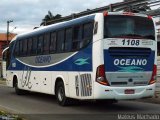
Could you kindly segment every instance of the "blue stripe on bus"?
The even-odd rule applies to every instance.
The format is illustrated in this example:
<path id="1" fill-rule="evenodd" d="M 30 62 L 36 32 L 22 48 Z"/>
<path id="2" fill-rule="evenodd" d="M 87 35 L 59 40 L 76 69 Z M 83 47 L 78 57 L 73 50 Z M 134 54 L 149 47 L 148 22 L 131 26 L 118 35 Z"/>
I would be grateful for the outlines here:
<path id="1" fill-rule="evenodd" d="M 58 64 L 52 66 L 40 68 L 36 67 L 32 67 L 24 65 L 21 61 L 20 63 L 17 59 L 12 59 L 11 65 L 9 66 L 9 70 L 18 70 L 20 71 L 26 69 L 26 67 L 30 69 L 30 70 L 37 71 L 92 71 L 93 67 L 92 69 L 92 44 L 89 45 L 89 46 L 84 49 L 79 51 L 79 52 L 68 59 Z M 13 63 L 17 65 L 15 66 L 13 66 Z M 27 57 L 26 58 L 27 60 Z"/>

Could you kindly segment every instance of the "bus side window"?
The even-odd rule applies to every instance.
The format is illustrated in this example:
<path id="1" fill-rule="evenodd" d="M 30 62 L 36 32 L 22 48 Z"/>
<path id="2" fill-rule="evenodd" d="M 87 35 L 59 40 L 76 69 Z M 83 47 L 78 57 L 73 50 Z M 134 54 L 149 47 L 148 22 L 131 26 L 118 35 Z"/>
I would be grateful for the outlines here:
<path id="1" fill-rule="evenodd" d="M 32 45 L 32 49 L 31 53 L 32 55 L 36 55 L 37 53 L 37 37 L 33 37 Z"/>
<path id="2" fill-rule="evenodd" d="M 46 54 L 49 53 L 49 49 L 50 39 L 50 33 L 46 33 L 44 37 L 44 51 L 42 51 Z"/>
<path id="3" fill-rule="evenodd" d="M 43 35 L 42 35 L 38 37 L 38 41 L 37 50 L 37 54 L 42 54 L 43 52 Z"/>
<path id="4" fill-rule="evenodd" d="M 14 55 L 17 57 L 19 56 L 19 41 L 17 41 L 15 47 Z"/>
<path id="5" fill-rule="evenodd" d="M 7 54 L 6 55 L 7 51 L 4 51 L 2 55 L 2 60 L 5 61 L 6 61 L 6 57 L 8 56 L 6 56 Z"/>
<path id="6" fill-rule="evenodd" d="M 84 47 L 91 41 L 93 34 L 93 23 L 86 23 L 88 24 L 84 24 L 83 27 L 83 39 L 80 44 L 80 48 Z"/>
<path id="7" fill-rule="evenodd" d="M 8 68 L 11 64 L 11 60 L 12 52 L 14 44 L 14 42 L 13 42 L 9 45 L 9 49 L 5 52 L 7 52 L 6 55 L 7 53 L 6 58 L 6 69 L 8 69 Z"/>
<path id="8" fill-rule="evenodd" d="M 74 31 L 73 35 L 73 39 L 72 44 L 73 42 L 72 46 L 72 50 L 78 50 L 80 47 L 80 42 L 82 39 L 82 27 L 81 26 L 78 26 L 74 27 L 73 33 Z"/>
<path id="9" fill-rule="evenodd" d="M 24 41 L 23 39 L 23 51 L 22 49 L 23 53 L 23 56 L 26 56 L 27 54 L 27 42 L 28 42 L 26 38 Z"/>
<path id="10" fill-rule="evenodd" d="M 23 56 L 23 40 L 20 40 L 19 43 L 19 56 Z"/>
<path id="11" fill-rule="evenodd" d="M 56 51 L 56 42 L 57 44 L 56 32 L 55 32 L 51 33 L 50 47 L 50 51 L 51 53 L 55 53 Z"/>
<path id="12" fill-rule="evenodd" d="M 65 52 L 71 51 L 72 49 L 72 28 L 69 28 L 65 30 Z"/>
<path id="13" fill-rule="evenodd" d="M 64 51 L 64 30 L 60 30 L 62 31 L 58 31 L 57 38 L 57 52 L 59 53 Z"/>
<path id="14" fill-rule="evenodd" d="M 158 40 L 157 45 L 157 55 L 160 56 L 160 42 Z"/>
<path id="15" fill-rule="evenodd" d="M 28 41 L 28 48 L 27 55 L 30 56 L 31 55 L 32 47 L 32 38 L 29 38 Z"/>

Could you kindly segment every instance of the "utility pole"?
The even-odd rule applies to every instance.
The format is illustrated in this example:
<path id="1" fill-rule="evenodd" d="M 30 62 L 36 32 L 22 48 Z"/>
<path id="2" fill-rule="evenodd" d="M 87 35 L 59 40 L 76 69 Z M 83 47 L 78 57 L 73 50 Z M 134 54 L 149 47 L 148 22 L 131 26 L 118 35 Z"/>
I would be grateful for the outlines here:
<path id="1" fill-rule="evenodd" d="M 12 20 L 8 20 L 7 23 L 7 45 L 9 45 L 9 24 L 14 21 Z"/>

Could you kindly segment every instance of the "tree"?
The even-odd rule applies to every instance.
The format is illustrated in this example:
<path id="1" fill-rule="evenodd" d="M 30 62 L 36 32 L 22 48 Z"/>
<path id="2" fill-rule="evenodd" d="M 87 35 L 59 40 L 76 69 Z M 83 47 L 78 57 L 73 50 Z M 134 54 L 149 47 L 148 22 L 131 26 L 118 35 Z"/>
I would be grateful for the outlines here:
<path id="1" fill-rule="evenodd" d="M 49 10 L 47 16 L 46 14 L 43 20 L 42 18 L 42 21 L 40 25 L 42 26 L 43 24 L 43 26 L 52 24 L 53 23 L 49 21 L 53 21 L 62 17 L 60 14 L 58 14 L 54 16 L 53 15 Z"/>

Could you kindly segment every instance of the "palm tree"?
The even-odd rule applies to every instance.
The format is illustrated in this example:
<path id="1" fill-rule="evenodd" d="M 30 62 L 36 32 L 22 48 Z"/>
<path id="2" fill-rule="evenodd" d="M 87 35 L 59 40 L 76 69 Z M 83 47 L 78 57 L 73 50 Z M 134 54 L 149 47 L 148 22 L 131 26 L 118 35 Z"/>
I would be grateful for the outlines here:
<path id="1" fill-rule="evenodd" d="M 62 15 L 58 14 L 54 16 L 53 15 L 49 10 L 47 16 L 46 14 L 43 20 L 42 18 L 42 21 L 40 25 L 42 26 L 43 24 L 43 26 L 48 25 L 53 23 L 48 21 L 51 21 L 61 18 L 61 16 Z"/>

